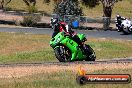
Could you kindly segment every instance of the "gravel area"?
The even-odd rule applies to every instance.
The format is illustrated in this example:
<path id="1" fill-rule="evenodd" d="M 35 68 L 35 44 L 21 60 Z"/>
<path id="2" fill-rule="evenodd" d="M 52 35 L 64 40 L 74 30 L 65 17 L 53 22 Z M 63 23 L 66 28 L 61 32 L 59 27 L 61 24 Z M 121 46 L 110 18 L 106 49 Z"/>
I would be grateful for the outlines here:
<path id="1" fill-rule="evenodd" d="M 44 65 L 40 64 L 42 65 L 30 66 L 14 66 L 4 67 L 0 67 L 0 78 L 20 78 L 25 76 L 34 75 L 32 74 L 48 73 L 59 72 L 68 70 L 69 71 L 74 72 L 75 74 L 77 73 L 80 66 L 81 65 L 86 71 L 91 72 L 97 71 L 99 70 L 103 70 L 108 69 L 106 70 L 119 69 L 127 69 L 132 68 L 132 63 L 109 63 L 111 64 L 105 63 L 103 64 L 101 63 L 97 64 L 75 64 L 64 66 L 63 64 L 62 66 L 56 65 Z"/>

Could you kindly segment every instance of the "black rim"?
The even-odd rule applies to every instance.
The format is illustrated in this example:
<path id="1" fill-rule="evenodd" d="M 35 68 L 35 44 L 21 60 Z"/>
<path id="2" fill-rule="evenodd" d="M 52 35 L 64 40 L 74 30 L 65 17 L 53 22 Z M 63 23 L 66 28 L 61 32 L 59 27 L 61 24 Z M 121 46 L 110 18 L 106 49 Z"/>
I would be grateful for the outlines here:
<path id="1" fill-rule="evenodd" d="M 71 57 L 71 55 L 70 51 L 63 46 L 59 46 L 61 47 L 57 47 L 55 53 L 58 60 L 62 62 L 69 62 Z"/>

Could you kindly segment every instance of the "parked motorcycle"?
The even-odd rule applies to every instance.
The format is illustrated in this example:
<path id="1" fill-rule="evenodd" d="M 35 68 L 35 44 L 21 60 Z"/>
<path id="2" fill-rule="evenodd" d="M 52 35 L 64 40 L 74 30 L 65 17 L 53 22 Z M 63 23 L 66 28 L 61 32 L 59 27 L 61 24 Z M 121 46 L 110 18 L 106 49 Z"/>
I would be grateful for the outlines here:
<path id="1" fill-rule="evenodd" d="M 80 48 L 79 47 L 78 43 L 77 43 L 73 40 L 69 37 L 71 36 L 65 35 L 65 33 L 63 32 L 59 32 L 55 37 L 51 39 L 50 44 L 50 45 L 54 50 L 56 58 L 61 62 L 65 62 L 78 61 L 84 61 L 82 60 L 89 61 L 95 61 L 96 57 L 94 50 L 88 45 L 86 44 L 84 44 L 85 50 L 83 50 Z M 87 40 L 85 35 L 83 34 L 76 34 L 78 35 L 80 39 L 83 43 Z"/>

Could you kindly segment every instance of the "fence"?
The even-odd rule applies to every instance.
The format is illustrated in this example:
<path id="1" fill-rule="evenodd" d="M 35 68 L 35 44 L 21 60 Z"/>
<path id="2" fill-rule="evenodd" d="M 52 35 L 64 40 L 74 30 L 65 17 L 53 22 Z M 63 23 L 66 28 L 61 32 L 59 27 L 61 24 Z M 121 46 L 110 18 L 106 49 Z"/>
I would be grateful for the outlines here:
<path id="1" fill-rule="evenodd" d="M 68 24 L 73 25 L 71 23 L 74 21 L 78 21 L 79 23 L 79 27 L 87 29 L 95 28 L 99 29 L 100 28 L 105 30 L 113 28 L 115 28 L 115 23 L 114 19 L 110 19 L 109 17 L 105 17 L 91 18 L 87 16 L 80 16 L 66 15 L 62 17 L 60 17 L 55 14 L 53 14 L 52 17 L 58 17 L 59 19 L 64 21 Z"/>
<path id="2" fill-rule="evenodd" d="M 76 16 L 70 15 L 66 15 L 62 17 L 58 17 L 59 19 L 64 21 L 69 24 L 70 24 L 74 21 L 77 20 L 79 23 L 79 27 L 87 29 L 88 28 L 95 28 L 99 29 L 100 28 L 106 30 L 110 28 L 110 26 L 112 26 L 112 28 L 115 28 L 114 18 L 113 20 L 112 18 L 110 22 L 110 19 L 107 17 L 101 17 L 95 18 L 91 18 L 87 16 Z M 5 17 L 5 18 L 9 18 L 8 15 L 13 17 L 11 18 L 13 19 L 6 19 L 9 20 L 14 20 L 12 21 L 17 20 L 22 20 L 22 17 L 25 16 L 29 15 L 34 16 L 39 16 L 37 15 L 41 16 L 41 21 L 37 23 L 50 23 L 50 21 L 51 17 L 55 17 L 58 15 L 54 14 L 48 16 L 44 14 L 46 13 L 37 13 L 29 14 L 28 12 L 24 12 L 8 11 L 0 11 L 0 13 L 5 13 Z M 3 18 L 4 18 L 4 17 L 0 17 Z M 110 24 L 111 21 L 111 25 Z"/>

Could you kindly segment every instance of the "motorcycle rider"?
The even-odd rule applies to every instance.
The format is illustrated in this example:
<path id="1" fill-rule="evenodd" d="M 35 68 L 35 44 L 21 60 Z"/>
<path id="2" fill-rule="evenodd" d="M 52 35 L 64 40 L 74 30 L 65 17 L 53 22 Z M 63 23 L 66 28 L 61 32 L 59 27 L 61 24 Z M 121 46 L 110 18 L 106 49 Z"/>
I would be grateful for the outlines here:
<path id="1" fill-rule="evenodd" d="M 59 23 L 58 18 L 52 18 L 51 21 L 52 28 L 54 31 L 52 35 L 52 39 L 54 37 L 60 32 L 64 31 L 66 33 L 67 32 L 67 28 L 65 27 L 66 23 L 62 22 L 60 22 Z"/>
<path id="2" fill-rule="evenodd" d="M 122 30 L 122 24 L 121 26 L 122 20 L 125 20 L 127 18 L 122 17 L 118 14 L 117 16 L 116 14 L 116 19 L 115 19 L 117 30 L 118 28 L 118 32 L 121 32 Z"/>
<path id="3" fill-rule="evenodd" d="M 58 33 L 63 31 L 65 34 L 66 35 L 70 36 L 70 38 L 79 44 L 79 48 L 83 49 L 84 50 L 85 50 L 84 45 L 78 36 L 77 33 L 72 30 L 71 31 L 71 26 L 66 24 L 65 22 L 61 21 L 59 22 L 58 18 L 52 18 L 51 21 L 52 28 L 54 31 L 52 35 L 52 38 L 56 36 Z"/>

